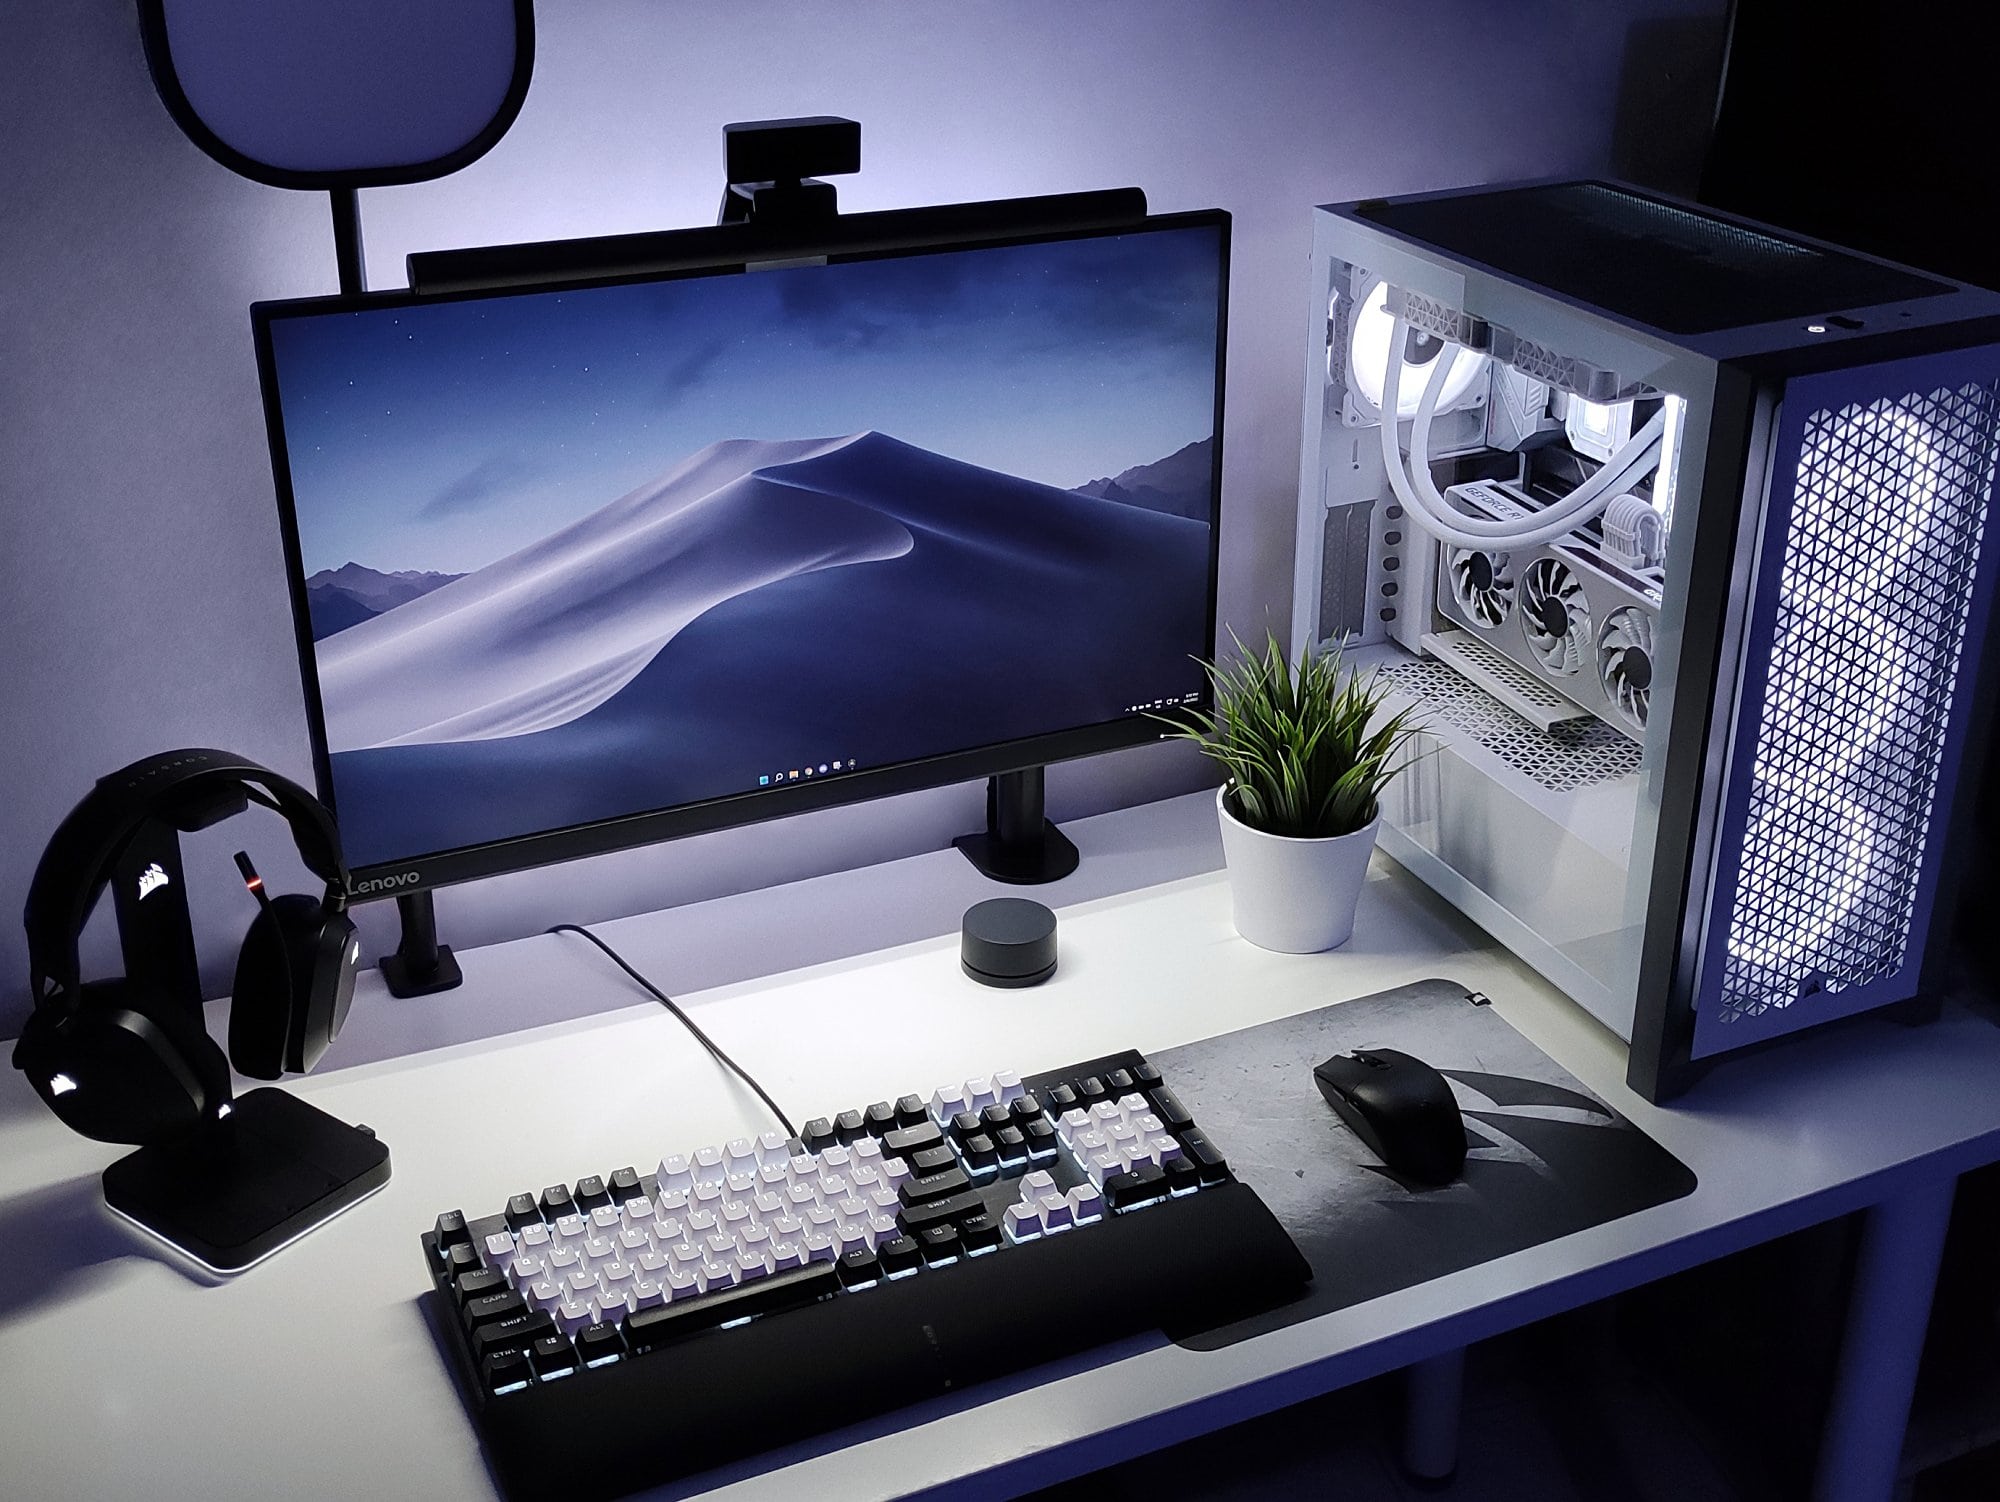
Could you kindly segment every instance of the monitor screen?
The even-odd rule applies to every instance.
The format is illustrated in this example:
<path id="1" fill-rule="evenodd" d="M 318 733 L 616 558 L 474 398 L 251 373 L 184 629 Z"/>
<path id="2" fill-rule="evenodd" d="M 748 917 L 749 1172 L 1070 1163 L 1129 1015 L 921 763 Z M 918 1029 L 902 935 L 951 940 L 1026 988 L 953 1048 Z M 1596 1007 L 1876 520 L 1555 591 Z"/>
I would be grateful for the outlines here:
<path id="1" fill-rule="evenodd" d="M 397 867 L 422 886 L 820 805 L 952 781 L 1155 738 L 1148 710 L 1202 702 L 1213 629 L 1227 219 L 1207 214 L 1159 217 L 1111 232 L 906 250 L 747 270 L 740 264 L 597 285 L 259 305 L 254 314 L 322 794 L 335 810 L 356 880 Z"/>

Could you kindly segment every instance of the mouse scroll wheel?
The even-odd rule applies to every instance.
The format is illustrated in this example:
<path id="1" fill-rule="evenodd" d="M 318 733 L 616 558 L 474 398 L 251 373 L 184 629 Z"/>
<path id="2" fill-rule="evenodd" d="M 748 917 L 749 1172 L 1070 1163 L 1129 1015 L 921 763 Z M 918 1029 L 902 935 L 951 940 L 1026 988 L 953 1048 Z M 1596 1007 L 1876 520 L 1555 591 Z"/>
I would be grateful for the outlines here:
<path id="1" fill-rule="evenodd" d="M 1372 1068 L 1380 1069 L 1389 1067 L 1388 1061 L 1371 1052 L 1357 1050 L 1352 1057 Z"/>

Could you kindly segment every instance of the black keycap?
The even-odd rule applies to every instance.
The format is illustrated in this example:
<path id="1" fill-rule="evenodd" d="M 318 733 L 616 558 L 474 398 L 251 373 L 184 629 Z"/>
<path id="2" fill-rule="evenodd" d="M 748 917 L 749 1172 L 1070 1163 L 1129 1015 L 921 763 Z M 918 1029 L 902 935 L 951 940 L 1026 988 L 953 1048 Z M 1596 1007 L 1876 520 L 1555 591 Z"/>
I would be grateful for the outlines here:
<path id="1" fill-rule="evenodd" d="M 509 1290 L 479 1296 L 467 1301 L 463 1309 L 463 1317 L 466 1328 L 471 1331 L 483 1324 L 503 1319 L 526 1310 L 525 1302 L 518 1293 Z"/>
<path id="2" fill-rule="evenodd" d="M 574 1350 L 569 1341 L 558 1335 L 548 1335 L 535 1340 L 528 1351 L 530 1363 L 537 1376 L 545 1380 L 575 1371 L 577 1362 Z"/>
<path id="3" fill-rule="evenodd" d="M 610 1176 L 608 1187 L 612 1201 L 621 1205 L 644 1194 L 639 1176 L 633 1167 L 627 1166 L 617 1170 Z"/>
<path id="4" fill-rule="evenodd" d="M 1010 1112 L 1014 1124 L 1024 1126 L 1029 1122 L 1043 1117 L 1043 1108 L 1040 1099 L 1032 1093 L 1017 1098 L 1011 1103 Z"/>
<path id="5" fill-rule="evenodd" d="M 973 1169 L 982 1170 L 993 1168 L 998 1162 L 998 1150 L 993 1138 L 983 1133 L 975 1133 L 964 1140 L 963 1147 L 966 1160 Z"/>
<path id="6" fill-rule="evenodd" d="M 908 1159 L 908 1164 L 915 1175 L 922 1176 L 942 1171 L 955 1165 L 957 1157 L 949 1146 L 942 1145 L 921 1150 Z"/>
<path id="7" fill-rule="evenodd" d="M 556 1333 L 552 1317 L 545 1313 L 532 1312 L 514 1315 L 504 1319 L 483 1324 L 472 1332 L 471 1343 L 475 1359 L 482 1362 L 487 1358 L 502 1351 L 527 1352 L 535 1341 Z"/>
<path id="8" fill-rule="evenodd" d="M 1164 1165 L 1169 1192 L 1176 1192 L 1195 1187 L 1199 1182 L 1199 1169 L 1189 1158 L 1175 1158 Z"/>
<path id="9" fill-rule="evenodd" d="M 1087 1105 L 1106 1098 L 1106 1086 L 1100 1078 L 1093 1076 L 1078 1082 L 1077 1093 L 1081 1102 Z"/>
<path id="10" fill-rule="evenodd" d="M 542 1220 L 533 1195 L 524 1192 L 513 1196 L 508 1201 L 505 1214 L 509 1228 L 518 1232 L 529 1224 Z"/>
<path id="11" fill-rule="evenodd" d="M 983 1125 L 979 1113 L 969 1111 L 959 1113 L 952 1118 L 950 1126 L 953 1135 L 961 1139 L 981 1130 Z"/>
<path id="12" fill-rule="evenodd" d="M 578 1358 L 586 1366 L 621 1357 L 625 1352 L 625 1339 L 617 1325 L 598 1323 L 586 1327 L 577 1333 L 575 1341 Z"/>
<path id="13" fill-rule="evenodd" d="M 446 1254 L 453 1245 L 470 1245 L 471 1237 L 462 1210 L 452 1210 L 439 1215 L 435 1225 L 440 1255 Z"/>
<path id="14" fill-rule="evenodd" d="M 927 1263 L 934 1266 L 950 1261 L 962 1255 L 964 1250 L 958 1227 L 948 1223 L 926 1228 L 919 1233 L 918 1240 L 922 1256 Z"/>
<path id="15" fill-rule="evenodd" d="M 1001 1161 L 1008 1161 L 1026 1157 L 1026 1142 L 1024 1134 L 1019 1127 L 1011 1125 L 1002 1128 L 993 1135 Z"/>
<path id="16" fill-rule="evenodd" d="M 917 1151 L 944 1143 L 944 1135 L 934 1123 L 927 1122 L 887 1134 L 881 1142 L 886 1155 L 907 1157 Z"/>
<path id="17" fill-rule="evenodd" d="M 871 1104 L 864 1114 L 865 1125 L 870 1133 L 879 1137 L 894 1129 L 898 1124 L 896 1109 L 886 1101 Z"/>
<path id="18" fill-rule="evenodd" d="M 980 1120 L 987 1129 L 995 1130 L 1007 1126 L 1012 1119 L 1011 1111 L 1007 1106 L 996 1104 L 984 1109 L 980 1114 Z"/>
<path id="19" fill-rule="evenodd" d="M 627 1317 L 624 1324 L 628 1345 L 637 1354 L 752 1314 L 762 1314 L 810 1303 L 836 1288 L 837 1278 L 833 1264 L 818 1261 L 805 1267 L 772 1274 L 726 1292 L 712 1292 L 699 1298 L 641 1310 Z"/>
<path id="20" fill-rule="evenodd" d="M 1079 1098 L 1074 1088 L 1067 1084 L 1060 1083 L 1044 1092 L 1046 1103 L 1051 1112 L 1058 1115 L 1078 1104 Z"/>
<path id="21" fill-rule="evenodd" d="M 968 1250 L 977 1250 L 1000 1245 L 1002 1238 L 1000 1222 L 983 1208 L 979 1211 L 959 1218 L 956 1222 L 960 1232 L 961 1238 Z"/>
<path id="22" fill-rule="evenodd" d="M 523 1389 L 531 1382 L 531 1369 L 526 1353 L 516 1350 L 507 1350 L 495 1354 L 483 1364 L 481 1371 L 487 1390 L 496 1396 L 514 1390 Z"/>
<path id="23" fill-rule="evenodd" d="M 809 1120 L 802 1129 L 804 1144 L 809 1153 L 816 1153 L 838 1141 L 833 1123 L 830 1119 L 822 1117 Z"/>
<path id="24" fill-rule="evenodd" d="M 884 1270 L 891 1273 L 909 1270 L 921 1265 L 922 1255 L 919 1243 L 909 1236 L 897 1236 L 879 1243 L 878 1251 Z"/>
<path id="25" fill-rule="evenodd" d="M 477 1250 L 469 1244 L 459 1244 L 450 1248 L 445 1259 L 447 1274 L 454 1277 L 483 1267 L 483 1262 Z"/>
<path id="26" fill-rule="evenodd" d="M 1228 1176 L 1228 1166 L 1222 1154 L 1199 1128 L 1190 1128 L 1176 1134 L 1184 1149 L 1197 1166 L 1203 1183 L 1216 1183 Z"/>
<path id="27" fill-rule="evenodd" d="M 1148 1088 L 1161 1082 L 1163 1077 L 1160 1071 L 1150 1063 L 1143 1060 L 1133 1068 L 1134 1077 L 1142 1088 Z"/>
<path id="28" fill-rule="evenodd" d="M 1129 1173 L 1110 1176 L 1104 1187 L 1105 1196 L 1114 1208 L 1122 1209 L 1156 1200 L 1165 1196 L 1167 1192 L 1166 1177 L 1160 1166 L 1149 1162 L 1141 1162 Z"/>
<path id="29" fill-rule="evenodd" d="M 611 1197 L 602 1179 L 597 1174 L 578 1179 L 573 1191 L 575 1204 L 585 1212 L 610 1204 Z"/>
<path id="30" fill-rule="evenodd" d="M 917 1127 L 925 1123 L 929 1118 L 924 1099 L 914 1093 L 900 1097 L 896 1103 L 897 1126 L 905 1128 Z"/>
<path id="31" fill-rule="evenodd" d="M 457 1277 L 454 1284 L 457 1302 L 462 1307 L 473 1299 L 508 1290 L 508 1281 L 498 1269 L 479 1268 L 465 1272 Z"/>
<path id="32" fill-rule="evenodd" d="M 540 1195 L 539 1204 L 543 1218 L 552 1223 L 563 1216 L 573 1213 L 575 1206 L 569 1190 L 565 1185 L 558 1184 L 546 1187 Z"/>
<path id="33" fill-rule="evenodd" d="M 906 1232 L 914 1235 L 931 1226 L 956 1222 L 985 1212 L 984 1199 L 977 1190 L 969 1190 L 961 1193 L 904 1207 L 898 1217 Z"/>
<path id="34" fill-rule="evenodd" d="M 1030 1157 L 1037 1159 L 1055 1154 L 1058 1150 L 1059 1140 L 1056 1130 L 1046 1118 L 1040 1118 L 1030 1122 L 1022 1129 Z"/>
<path id="35" fill-rule="evenodd" d="M 1123 1068 L 1118 1068 L 1108 1072 L 1104 1078 L 1108 1089 L 1116 1095 L 1121 1095 L 1134 1089 L 1134 1078 L 1131 1072 Z"/>
<path id="36" fill-rule="evenodd" d="M 841 1113 L 835 1120 L 835 1129 L 838 1140 L 843 1144 L 851 1143 L 866 1134 L 864 1115 L 860 1110 L 849 1110 Z"/>
<path id="37" fill-rule="evenodd" d="M 1177 1133 L 1193 1124 L 1193 1116 L 1173 1092 L 1167 1086 L 1159 1085 L 1147 1092 L 1147 1098 L 1164 1126 L 1170 1131 Z"/>
<path id="38" fill-rule="evenodd" d="M 955 1167 L 905 1181 L 900 1190 L 900 1197 L 904 1205 L 913 1205 L 959 1193 L 971 1187 L 971 1181 L 963 1169 Z"/>
<path id="39" fill-rule="evenodd" d="M 840 1256 L 836 1274 L 842 1287 L 849 1288 L 879 1280 L 883 1270 L 876 1252 L 865 1247 L 858 1247 Z"/>

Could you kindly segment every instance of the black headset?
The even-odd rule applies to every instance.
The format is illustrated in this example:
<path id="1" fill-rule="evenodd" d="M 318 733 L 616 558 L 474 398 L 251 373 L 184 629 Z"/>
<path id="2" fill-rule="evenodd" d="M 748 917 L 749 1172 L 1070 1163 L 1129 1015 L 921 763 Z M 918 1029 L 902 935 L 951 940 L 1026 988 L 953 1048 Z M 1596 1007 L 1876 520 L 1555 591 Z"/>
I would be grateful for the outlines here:
<path id="1" fill-rule="evenodd" d="M 351 1003 L 359 949 L 345 906 L 348 880 L 331 814 L 302 787 L 242 757 L 213 749 L 186 749 L 143 759 L 99 781 L 56 830 L 32 878 L 25 911 L 34 1008 L 12 1055 L 47 1104 L 72 1130 L 101 1141 L 144 1144 L 166 1140 L 228 1115 L 232 1098 L 230 1064 L 247 1077 L 269 1079 L 311 1068 L 340 1029 Z M 150 820 L 192 830 L 212 821 L 216 804 L 255 800 L 284 816 L 305 866 L 327 883 L 324 895 L 267 897 L 246 858 L 238 858 L 259 907 L 239 953 L 233 986 L 228 1059 L 204 1028 L 198 1004 L 142 974 L 83 982 L 78 944 L 82 928 L 127 847 Z"/>

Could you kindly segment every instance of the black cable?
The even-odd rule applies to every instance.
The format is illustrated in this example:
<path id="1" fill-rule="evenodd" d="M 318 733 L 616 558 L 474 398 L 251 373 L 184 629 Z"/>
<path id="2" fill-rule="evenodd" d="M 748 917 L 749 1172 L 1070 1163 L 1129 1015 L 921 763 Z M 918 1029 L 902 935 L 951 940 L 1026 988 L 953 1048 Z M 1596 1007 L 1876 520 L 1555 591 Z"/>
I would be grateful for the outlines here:
<path id="1" fill-rule="evenodd" d="M 551 935 L 566 932 L 578 934 L 596 945 L 633 980 L 672 1013 L 715 1059 L 732 1072 L 755 1093 L 791 1138 L 797 1138 L 799 1134 L 791 1121 L 758 1082 L 722 1050 L 675 1001 L 639 972 L 594 932 L 582 926 L 570 923 L 560 923 L 545 931 Z"/>

